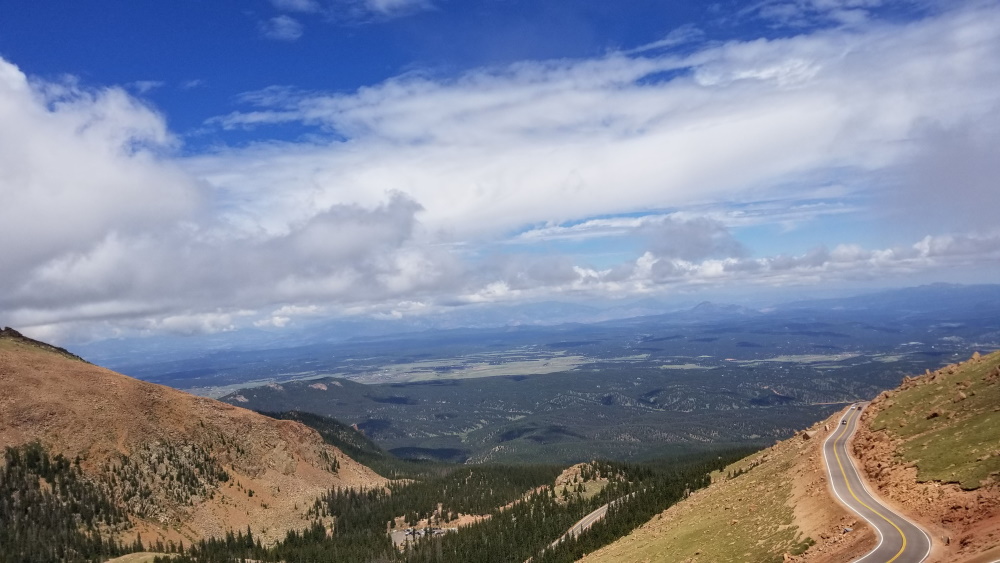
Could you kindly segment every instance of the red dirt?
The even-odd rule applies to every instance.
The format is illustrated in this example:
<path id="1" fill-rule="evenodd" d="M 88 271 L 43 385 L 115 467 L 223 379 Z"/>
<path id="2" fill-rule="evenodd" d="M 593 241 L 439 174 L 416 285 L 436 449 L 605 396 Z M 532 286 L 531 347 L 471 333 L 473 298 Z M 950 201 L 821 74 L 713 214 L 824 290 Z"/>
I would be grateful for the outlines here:
<path id="1" fill-rule="evenodd" d="M 151 444 L 192 444 L 207 449 L 232 478 L 218 487 L 212 500 L 198 499 L 193 506 L 164 506 L 159 521 L 140 521 L 126 539 L 141 531 L 144 542 L 158 538 L 190 540 L 250 527 L 267 541 L 283 537 L 286 530 L 308 526 L 303 513 L 317 496 L 332 486 L 380 486 L 386 480 L 323 442 L 317 432 L 297 422 L 275 420 L 241 408 L 131 378 L 85 362 L 50 347 L 5 331 L 0 337 L 0 446 L 14 446 L 39 439 L 51 452 L 71 457 L 81 456 L 83 470 L 95 476 L 109 470 L 108 465 L 121 454 L 129 454 Z M 339 472 L 333 473 L 326 458 L 338 460 Z M 254 489 L 252 498 L 244 490 Z"/>

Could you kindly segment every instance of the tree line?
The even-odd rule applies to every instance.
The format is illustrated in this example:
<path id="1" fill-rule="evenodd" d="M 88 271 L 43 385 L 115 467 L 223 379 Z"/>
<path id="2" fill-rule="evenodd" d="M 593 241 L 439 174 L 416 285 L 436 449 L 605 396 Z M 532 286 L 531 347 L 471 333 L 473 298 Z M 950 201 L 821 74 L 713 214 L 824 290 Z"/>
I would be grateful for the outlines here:
<path id="1" fill-rule="evenodd" d="M 95 561 L 129 552 L 130 548 L 114 540 L 114 533 L 129 525 L 127 515 L 109 496 L 104 488 L 85 477 L 79 466 L 79 458 L 71 461 L 61 455 L 50 456 L 40 443 L 34 442 L 22 446 L 5 448 L 3 466 L 0 470 L 0 563 L 44 561 L 63 561 L 72 562 Z"/>
<path id="2" fill-rule="evenodd" d="M 0 563 L 44 561 L 97 561 L 145 549 L 174 554 L 173 563 L 227 563 L 250 559 L 263 562 L 304 561 L 395 563 L 442 562 L 478 563 L 522 562 L 530 558 L 539 563 L 572 561 L 619 538 L 710 481 L 707 474 L 748 454 L 743 449 L 724 455 L 709 453 L 671 462 L 632 464 L 608 461 L 590 462 L 565 486 L 553 486 L 562 468 L 555 466 L 497 466 L 437 465 L 430 471 L 417 471 L 421 478 L 396 481 L 386 487 L 366 490 L 330 489 L 311 506 L 312 525 L 291 531 L 275 545 L 265 546 L 249 529 L 191 543 L 144 545 L 140 539 L 125 545 L 113 539 L 129 526 L 128 511 L 109 483 L 136 478 L 129 472 L 120 471 L 107 483 L 83 474 L 78 460 L 48 454 L 38 442 L 6 449 L 0 479 Z M 443 528 L 450 527 L 459 514 L 477 514 L 486 518 L 452 532 L 425 536 L 409 536 L 402 550 L 393 545 L 389 533 L 393 528 L 411 526 L 421 521 Z M 548 547 L 578 520 L 597 507 L 613 501 L 606 518 L 581 535 Z M 598 493 L 588 497 L 584 483 L 598 479 L 607 484 Z M 195 486 L 201 481 L 179 471 L 177 482 Z"/>
<path id="3" fill-rule="evenodd" d="M 710 481 L 709 474 L 746 454 L 742 451 L 728 455 L 708 454 L 681 464 L 631 464 L 607 461 L 592 462 L 584 467 L 578 483 L 558 489 L 552 484 L 559 468 L 524 466 L 460 466 L 446 476 L 367 491 L 333 489 L 316 501 L 312 514 L 316 519 L 307 530 L 288 532 L 285 539 L 266 549 L 247 534 L 204 541 L 192 545 L 181 557 L 162 559 L 163 563 L 232 563 L 248 559 L 265 562 L 300 561 L 395 563 L 483 563 L 522 562 L 528 559 L 541 563 L 569 562 L 616 540 Z M 425 518 L 446 527 L 450 517 L 459 513 L 479 513 L 488 517 L 452 532 L 409 539 L 402 549 L 395 548 L 388 535 L 394 517 L 403 515 L 410 524 Z M 584 515 L 614 500 L 606 518 L 576 538 L 548 547 Z M 609 481 L 597 495 L 587 498 L 583 493 L 582 481 L 600 478 Z"/>

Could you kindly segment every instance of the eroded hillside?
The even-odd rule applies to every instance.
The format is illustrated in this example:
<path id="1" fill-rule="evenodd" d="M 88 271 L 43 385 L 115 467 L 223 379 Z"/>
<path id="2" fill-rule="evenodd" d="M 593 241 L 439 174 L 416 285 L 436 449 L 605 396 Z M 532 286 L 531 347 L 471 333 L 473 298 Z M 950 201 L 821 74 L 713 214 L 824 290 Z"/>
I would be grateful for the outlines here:
<path id="1" fill-rule="evenodd" d="M 985 356 L 974 355 L 970 360 L 905 380 L 897 390 L 882 393 L 866 410 L 854 442 L 856 455 L 882 495 L 932 532 L 935 545 L 932 561 L 1000 560 L 1000 351 Z"/>
<path id="2" fill-rule="evenodd" d="M 126 511 L 133 524 L 123 535 L 123 540 L 141 532 L 144 541 L 190 539 L 223 535 L 227 530 L 252 528 L 255 535 L 269 541 L 283 536 L 286 530 L 307 527 L 307 507 L 330 487 L 382 485 L 384 479 L 325 443 L 317 432 L 297 422 L 275 420 L 248 410 L 141 381 L 87 363 L 56 348 L 25 338 L 9 329 L 0 334 L 0 446 L 14 446 L 37 441 L 49 451 L 76 460 L 83 471 L 108 491 L 109 496 Z"/>

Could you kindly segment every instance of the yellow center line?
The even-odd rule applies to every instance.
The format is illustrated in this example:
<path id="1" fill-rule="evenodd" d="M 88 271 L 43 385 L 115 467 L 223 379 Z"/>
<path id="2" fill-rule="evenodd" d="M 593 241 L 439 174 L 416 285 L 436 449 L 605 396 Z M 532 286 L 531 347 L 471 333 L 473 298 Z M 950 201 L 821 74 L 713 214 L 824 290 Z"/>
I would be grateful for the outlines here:
<path id="1" fill-rule="evenodd" d="M 907 538 L 901 529 L 893 522 L 881 513 L 869 506 L 856 496 L 850 484 L 850 482 L 842 463 L 837 448 L 837 442 L 841 440 L 846 434 L 847 429 L 850 425 L 850 419 L 847 424 L 843 426 L 840 436 L 834 438 L 834 454 L 848 490 L 853 498 L 860 504 L 883 519 L 891 525 L 900 533 L 902 540 L 902 545 L 899 551 L 889 560 L 885 563 L 892 563 L 905 551 L 907 543 Z M 857 412 L 850 412 L 847 417 L 852 418 Z"/>

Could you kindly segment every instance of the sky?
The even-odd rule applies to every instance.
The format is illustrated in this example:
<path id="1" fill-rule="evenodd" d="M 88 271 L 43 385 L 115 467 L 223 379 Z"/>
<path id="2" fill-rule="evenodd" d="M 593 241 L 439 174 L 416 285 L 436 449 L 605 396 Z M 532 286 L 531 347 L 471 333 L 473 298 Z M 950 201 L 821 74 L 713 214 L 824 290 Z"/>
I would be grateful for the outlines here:
<path id="1" fill-rule="evenodd" d="M 0 323 L 57 343 L 162 334 L 196 335 L 256 328 L 278 330 L 321 317 L 406 318 L 484 304 L 773 295 L 914 285 L 932 282 L 979 283 L 1000 280 L 1000 156 L 1000 2 L 973 0 L 773 0 L 705 2 L 690 0 L 239 0 L 33 1 L 0 4 Z"/>

